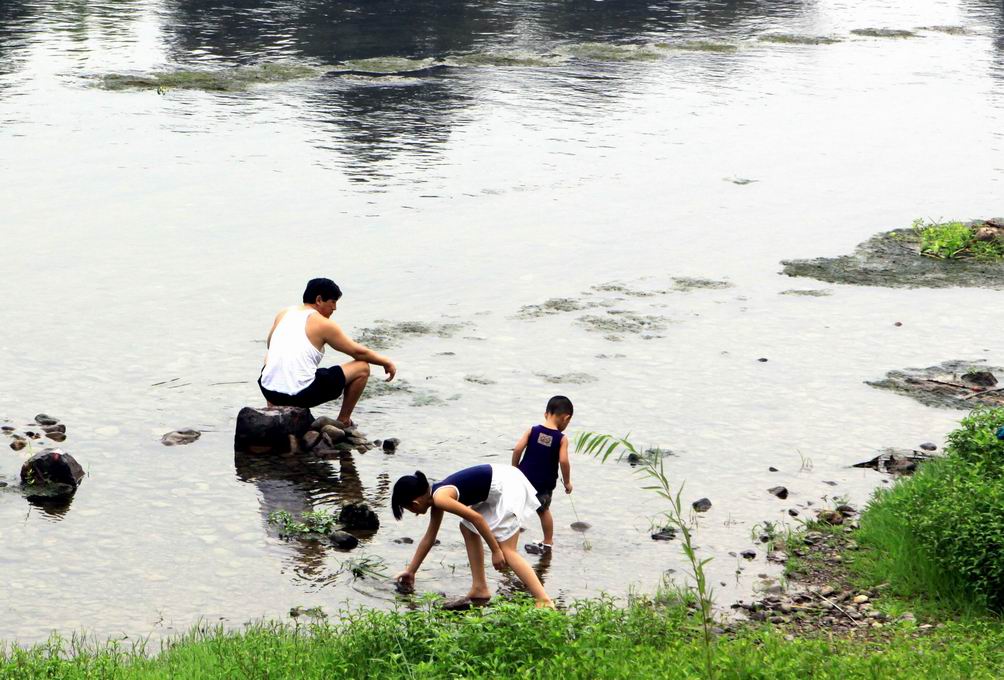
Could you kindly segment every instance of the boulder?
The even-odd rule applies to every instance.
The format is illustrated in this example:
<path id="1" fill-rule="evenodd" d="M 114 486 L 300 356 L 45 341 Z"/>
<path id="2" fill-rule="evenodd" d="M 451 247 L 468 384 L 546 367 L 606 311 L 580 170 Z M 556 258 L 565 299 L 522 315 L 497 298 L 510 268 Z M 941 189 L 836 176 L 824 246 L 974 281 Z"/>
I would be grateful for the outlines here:
<path id="1" fill-rule="evenodd" d="M 375 512 L 372 511 L 366 503 L 353 503 L 343 506 L 339 515 L 339 522 L 345 529 L 354 530 L 375 530 L 379 528 L 379 520 Z"/>
<path id="2" fill-rule="evenodd" d="M 20 476 L 22 485 L 27 488 L 32 488 L 50 486 L 51 496 L 66 496 L 71 495 L 75 492 L 85 475 L 83 468 L 71 455 L 58 449 L 47 449 L 33 456 L 22 465 Z"/>
<path id="3" fill-rule="evenodd" d="M 768 492 L 773 495 L 780 499 L 786 499 L 788 496 L 788 490 L 783 486 L 777 486 L 769 489 L 768 488 Z"/>
<path id="4" fill-rule="evenodd" d="M 286 453 L 291 451 L 290 434 L 299 439 L 309 431 L 314 418 L 308 409 L 281 406 L 267 408 L 243 407 L 237 417 L 234 442 L 235 451 L 260 454 L 275 453 Z"/>
<path id="5" fill-rule="evenodd" d="M 328 534 L 328 539 L 334 547 L 345 550 L 350 550 L 356 547 L 359 542 L 358 538 L 344 531 L 337 530 Z"/>
<path id="6" fill-rule="evenodd" d="M 160 442 L 166 446 L 185 445 L 192 443 L 201 437 L 201 431 L 186 428 L 170 432 L 163 435 Z"/>
<path id="7" fill-rule="evenodd" d="M 702 498 L 698 500 L 693 502 L 692 505 L 694 511 L 701 513 L 705 512 L 710 509 L 712 505 L 711 501 L 707 498 Z"/>
<path id="8" fill-rule="evenodd" d="M 961 379 L 965 382 L 976 385 L 986 387 L 993 387 L 997 385 L 998 381 L 992 372 L 988 371 L 971 371 L 962 375 Z"/>

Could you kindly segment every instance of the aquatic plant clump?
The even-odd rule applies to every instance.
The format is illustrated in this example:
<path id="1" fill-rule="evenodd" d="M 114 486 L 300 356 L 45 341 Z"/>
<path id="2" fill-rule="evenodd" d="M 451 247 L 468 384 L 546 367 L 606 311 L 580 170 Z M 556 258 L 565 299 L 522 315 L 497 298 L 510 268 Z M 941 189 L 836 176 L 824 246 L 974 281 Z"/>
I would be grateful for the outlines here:
<path id="1" fill-rule="evenodd" d="M 561 48 L 558 52 L 580 59 L 595 61 L 621 62 L 638 61 L 650 61 L 662 59 L 664 54 L 650 45 L 631 45 L 595 42 L 582 43 L 567 45 Z"/>
<path id="2" fill-rule="evenodd" d="M 666 327 L 666 320 L 661 317 L 650 315 L 643 315 L 628 311 L 614 310 L 609 310 L 606 316 L 590 315 L 579 317 L 577 322 L 593 332 L 616 333 L 626 333 L 639 334 L 644 332 L 661 330 Z"/>
<path id="3" fill-rule="evenodd" d="M 819 36 L 792 34 L 766 34 L 759 36 L 758 40 L 763 42 L 783 44 L 806 45 L 826 45 L 841 42 L 839 38 L 828 36 Z"/>
<path id="4" fill-rule="evenodd" d="M 285 538 L 306 536 L 311 534 L 320 535 L 329 534 L 337 524 L 336 516 L 325 510 L 303 512 L 297 517 L 287 511 L 281 510 L 269 513 L 268 518 L 269 524 L 276 526 L 280 535 Z"/>
<path id="5" fill-rule="evenodd" d="M 110 90 L 143 89 L 163 91 L 174 89 L 197 90 L 216 92 L 239 92 L 259 84 L 275 83 L 319 77 L 325 70 L 318 67 L 300 64 L 278 63 L 263 63 L 257 65 L 207 70 L 197 69 L 181 69 L 170 71 L 161 71 L 148 74 L 109 74 L 101 77 L 101 87 Z"/>
<path id="6" fill-rule="evenodd" d="M 994 220 L 967 222 L 961 230 L 956 222 L 883 232 L 858 245 L 852 255 L 783 261 L 783 274 L 795 277 L 807 277 L 833 283 L 911 288 L 972 287 L 1004 290 L 1004 221 Z"/>
<path id="7" fill-rule="evenodd" d="M 711 41 L 709 40 L 688 40 L 690 41 L 670 42 L 665 42 L 657 43 L 655 47 L 666 50 L 696 51 L 701 52 L 724 53 L 733 53 L 739 50 L 738 45 L 731 43 Z"/>
<path id="8" fill-rule="evenodd" d="M 376 327 L 365 328 L 361 330 L 356 338 L 358 342 L 374 349 L 386 349 L 398 343 L 405 337 L 427 336 L 432 335 L 443 338 L 452 337 L 464 324 L 453 323 L 400 322 L 396 323 L 381 320 Z"/>
<path id="9" fill-rule="evenodd" d="M 915 37 L 917 34 L 911 31 L 902 29 L 874 28 L 863 28 L 859 29 L 854 29 L 849 32 L 855 35 L 869 37 L 896 38 L 904 38 Z"/>

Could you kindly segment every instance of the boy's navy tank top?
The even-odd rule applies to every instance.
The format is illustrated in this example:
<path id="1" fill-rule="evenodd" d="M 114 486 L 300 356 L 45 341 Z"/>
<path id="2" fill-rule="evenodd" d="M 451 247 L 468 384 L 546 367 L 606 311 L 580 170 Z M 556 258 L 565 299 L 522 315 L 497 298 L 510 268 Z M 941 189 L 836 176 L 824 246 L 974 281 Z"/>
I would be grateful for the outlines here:
<path id="1" fill-rule="evenodd" d="M 451 474 L 442 480 L 432 485 L 433 494 L 440 488 L 446 486 L 454 486 L 458 491 L 458 501 L 463 504 L 469 506 L 485 501 L 488 497 L 492 479 L 492 469 L 490 464 L 483 464 L 466 468 Z"/>
<path id="2" fill-rule="evenodd" d="M 531 428 L 526 450 L 518 466 L 538 493 L 549 493 L 553 491 L 556 485 L 558 473 L 560 445 L 564 435 L 559 431 L 538 425 Z"/>

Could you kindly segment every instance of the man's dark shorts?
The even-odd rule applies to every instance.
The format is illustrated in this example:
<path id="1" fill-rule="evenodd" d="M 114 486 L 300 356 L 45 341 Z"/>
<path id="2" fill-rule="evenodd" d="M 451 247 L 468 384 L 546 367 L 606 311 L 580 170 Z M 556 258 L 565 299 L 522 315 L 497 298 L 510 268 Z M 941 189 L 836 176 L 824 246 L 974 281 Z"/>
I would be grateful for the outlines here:
<path id="1" fill-rule="evenodd" d="M 552 499 L 552 492 L 547 492 L 543 493 L 537 493 L 536 497 L 540 505 L 537 509 L 537 513 L 541 514 L 549 509 Z"/>
<path id="2" fill-rule="evenodd" d="M 270 404 L 281 406 L 293 406 L 305 408 L 311 408 L 326 402 L 334 400 L 342 396 L 346 383 L 344 372 L 341 366 L 317 369 L 314 381 L 294 396 L 269 390 L 262 386 L 260 377 L 258 383 L 262 393 Z"/>

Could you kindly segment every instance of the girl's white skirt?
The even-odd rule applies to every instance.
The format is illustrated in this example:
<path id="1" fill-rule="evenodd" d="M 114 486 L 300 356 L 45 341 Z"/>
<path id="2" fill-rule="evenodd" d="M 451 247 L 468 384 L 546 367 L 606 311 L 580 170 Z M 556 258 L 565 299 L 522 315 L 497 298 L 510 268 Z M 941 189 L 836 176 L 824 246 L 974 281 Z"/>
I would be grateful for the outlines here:
<path id="1" fill-rule="evenodd" d="M 486 520 L 491 532 L 499 542 L 503 542 L 517 533 L 523 525 L 535 517 L 537 509 L 540 505 L 534 488 L 519 469 L 510 465 L 492 464 L 492 480 L 487 500 L 470 506 Z M 477 528 L 466 520 L 461 520 L 461 524 L 477 534 Z"/>

